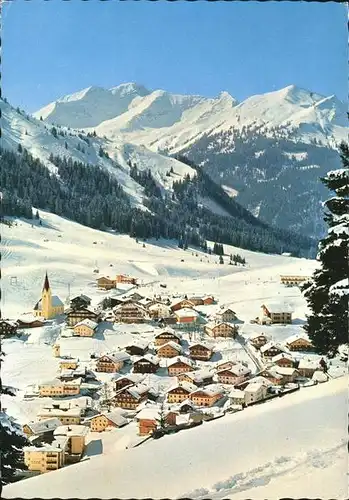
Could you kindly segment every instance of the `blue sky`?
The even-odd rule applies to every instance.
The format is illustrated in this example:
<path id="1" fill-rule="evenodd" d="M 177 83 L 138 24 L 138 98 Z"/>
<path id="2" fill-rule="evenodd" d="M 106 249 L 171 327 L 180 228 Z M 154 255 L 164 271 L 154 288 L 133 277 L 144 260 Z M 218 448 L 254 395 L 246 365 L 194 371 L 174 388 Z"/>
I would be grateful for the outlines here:
<path id="1" fill-rule="evenodd" d="M 333 3 L 282 2 L 222 2 L 218 3 L 198 2 L 140 2 L 61 0 L 16 0 L 3 6 L 2 91 L 11 103 L 31 112 L 63 95 L 94 85 L 111 87 L 123 82 L 136 81 L 151 89 L 161 88 L 172 92 L 214 96 L 224 89 L 239 100 L 254 94 L 270 91 L 294 84 L 325 95 L 336 94 L 340 99 L 347 100 L 347 34 L 345 5 Z"/>

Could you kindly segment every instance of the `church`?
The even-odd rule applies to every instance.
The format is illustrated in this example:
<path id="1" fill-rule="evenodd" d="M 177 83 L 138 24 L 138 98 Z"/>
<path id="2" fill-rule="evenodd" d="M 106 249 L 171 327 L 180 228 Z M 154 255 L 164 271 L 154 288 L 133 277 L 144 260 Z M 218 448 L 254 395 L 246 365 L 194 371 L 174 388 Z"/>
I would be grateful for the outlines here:
<path id="1" fill-rule="evenodd" d="M 47 271 L 46 273 L 44 283 L 42 291 L 41 298 L 36 304 L 34 308 L 34 315 L 37 317 L 41 317 L 45 319 L 50 319 L 60 314 L 64 314 L 64 304 L 58 296 L 52 294 L 48 278 Z"/>

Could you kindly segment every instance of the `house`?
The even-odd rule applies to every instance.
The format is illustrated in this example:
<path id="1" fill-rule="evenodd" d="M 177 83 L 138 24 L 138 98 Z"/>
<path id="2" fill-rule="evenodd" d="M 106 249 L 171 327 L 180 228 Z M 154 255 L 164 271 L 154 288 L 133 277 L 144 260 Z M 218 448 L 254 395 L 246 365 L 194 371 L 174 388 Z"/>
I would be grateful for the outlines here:
<path id="1" fill-rule="evenodd" d="M 159 357 L 168 358 L 172 358 L 181 354 L 182 350 L 181 346 L 177 343 L 172 341 L 167 342 L 169 343 L 163 344 L 157 348 L 157 354 Z"/>
<path id="2" fill-rule="evenodd" d="M 181 340 L 181 334 L 176 332 L 172 329 L 167 329 L 155 335 L 155 337 L 154 342 L 155 346 L 160 346 L 167 343 L 171 341 L 180 344 Z"/>
<path id="3" fill-rule="evenodd" d="M 277 366 L 273 366 L 269 368 L 263 370 L 259 372 L 258 371 L 257 377 L 252 378 L 254 380 L 259 377 L 260 377 L 266 380 L 271 384 L 279 385 L 283 385 L 284 383 L 284 377 L 276 372 L 276 370 Z"/>
<path id="4" fill-rule="evenodd" d="M 31 437 L 38 436 L 44 439 L 48 440 L 52 438 L 53 440 L 53 432 L 57 427 L 61 426 L 61 421 L 57 417 L 53 418 L 49 418 L 44 420 L 34 422 L 30 422 L 26 424 L 25 423 L 23 427 L 23 431 L 29 439 Z"/>
<path id="5" fill-rule="evenodd" d="M 61 397 L 66 396 L 77 395 L 80 393 L 81 379 L 79 378 L 69 382 L 66 382 L 56 379 L 38 385 L 39 391 L 39 395 L 42 397 Z"/>
<path id="6" fill-rule="evenodd" d="M 98 322 L 99 318 L 99 314 L 96 312 L 90 307 L 79 307 L 81 308 L 72 309 L 68 309 L 66 312 L 66 319 L 68 326 L 73 327 L 78 323 L 87 319 L 88 319 L 94 322 Z"/>
<path id="7" fill-rule="evenodd" d="M 193 324 L 199 322 L 200 316 L 198 312 L 193 309 L 187 308 L 184 308 L 177 310 L 173 313 L 177 321 L 177 323 L 182 324 Z"/>
<path id="8" fill-rule="evenodd" d="M 204 406 L 209 407 L 215 404 L 218 400 L 222 398 L 224 394 L 221 388 L 217 387 L 208 387 L 204 388 L 199 388 L 194 391 L 189 395 L 189 399 L 197 406 Z"/>
<path id="9" fill-rule="evenodd" d="M 74 327 L 74 336 L 87 337 L 92 337 L 98 325 L 97 323 L 89 319 L 85 319 L 77 323 Z"/>
<path id="10" fill-rule="evenodd" d="M 239 405 L 244 406 L 245 402 L 245 394 L 243 390 L 237 389 L 232 389 L 229 394 L 229 400 L 231 405 Z"/>
<path id="11" fill-rule="evenodd" d="M 262 383 L 257 382 L 253 382 L 249 384 L 248 385 L 244 390 L 245 398 L 245 405 L 247 406 L 258 401 L 262 400 L 266 397 L 267 393 L 267 387 Z"/>
<path id="12" fill-rule="evenodd" d="M 16 334 L 18 325 L 16 324 L 18 323 L 8 320 L 0 319 L 0 336 L 7 337 Z"/>
<path id="13" fill-rule="evenodd" d="M 176 425 L 176 413 L 171 411 L 163 411 L 159 408 L 145 408 L 140 411 L 136 417 L 139 427 L 139 435 L 143 436 L 145 435 L 152 434 L 154 430 L 160 427 L 161 423 L 160 422 L 162 418 L 164 421 L 164 425 Z"/>
<path id="14" fill-rule="evenodd" d="M 130 374 L 123 376 L 118 375 L 120 374 L 116 374 L 117 376 L 118 377 L 114 379 L 114 385 L 115 391 L 118 391 L 126 387 L 130 387 L 141 382 L 146 377 L 141 374 L 130 373 Z"/>
<path id="15" fill-rule="evenodd" d="M 97 284 L 98 288 L 107 290 L 114 289 L 117 287 L 116 280 L 113 279 L 108 276 L 102 276 L 97 279 Z"/>
<path id="16" fill-rule="evenodd" d="M 24 456 L 24 462 L 29 471 L 36 471 L 44 473 L 61 468 L 65 465 L 65 458 L 68 447 L 69 437 L 61 436 L 55 439 L 52 443 L 42 446 L 28 446 L 23 448 Z"/>
<path id="17" fill-rule="evenodd" d="M 77 369 L 77 368 L 79 364 L 79 359 L 71 358 L 67 358 L 69 359 L 63 359 L 63 360 L 59 362 L 59 366 L 60 370 L 64 370 L 69 369 L 73 370 Z"/>
<path id="18" fill-rule="evenodd" d="M 197 389 L 197 388 L 194 384 L 187 382 L 180 382 L 175 385 L 176 386 L 170 387 L 167 391 L 167 399 L 168 403 L 180 403 L 188 399 L 190 394 L 191 393 Z"/>
<path id="19" fill-rule="evenodd" d="M 189 300 L 185 298 L 181 299 L 177 299 L 172 302 L 170 306 L 171 311 L 173 312 L 186 308 L 186 309 L 194 307 L 194 304 Z"/>
<path id="20" fill-rule="evenodd" d="M 178 382 L 187 382 L 192 383 L 199 387 L 209 384 L 213 383 L 213 372 L 211 371 L 202 369 L 202 370 L 189 371 L 182 373 L 178 374 L 177 377 Z"/>
<path id="21" fill-rule="evenodd" d="M 59 379 L 63 381 L 71 381 L 75 379 L 80 378 L 84 381 L 85 381 L 88 373 L 92 373 L 92 377 L 93 376 L 93 372 L 88 372 L 86 366 L 81 366 L 83 367 L 79 367 L 76 369 L 63 369 L 58 376 Z"/>
<path id="22" fill-rule="evenodd" d="M 144 323 L 148 316 L 146 311 L 143 307 L 136 303 L 131 301 L 132 302 L 127 302 L 120 305 L 113 309 L 114 314 L 116 322 L 127 323 Z"/>
<path id="23" fill-rule="evenodd" d="M 206 305 L 212 305 L 214 302 L 214 297 L 211 295 L 207 295 L 203 297 L 203 304 Z"/>
<path id="24" fill-rule="evenodd" d="M 31 314 L 23 314 L 19 319 L 18 317 L 17 324 L 19 329 L 23 329 L 40 327 L 44 326 L 44 319 L 42 318 L 37 318 L 33 315 Z"/>
<path id="25" fill-rule="evenodd" d="M 189 356 L 192 360 L 193 359 L 205 361 L 209 361 L 212 357 L 213 351 L 211 348 L 206 345 L 202 343 L 195 343 L 190 346 L 189 347 Z"/>
<path id="26" fill-rule="evenodd" d="M 184 414 L 193 412 L 195 406 L 189 398 L 184 400 L 179 404 L 179 413 Z"/>
<path id="27" fill-rule="evenodd" d="M 124 365 L 124 363 L 130 359 L 130 356 L 126 353 L 121 352 L 117 352 L 113 354 L 106 354 L 100 357 L 96 361 L 96 371 L 98 372 L 113 373 L 119 371 Z"/>
<path id="28" fill-rule="evenodd" d="M 295 380 L 299 375 L 299 371 L 293 367 L 289 367 L 277 366 L 275 369 L 276 373 L 282 376 L 283 378 L 283 383 L 290 383 L 295 381 Z"/>
<path id="29" fill-rule="evenodd" d="M 138 360 L 134 362 L 133 367 L 133 372 L 136 373 L 155 373 L 159 368 L 159 359 L 155 356 L 150 354 L 146 354 L 146 355 L 142 357 Z"/>
<path id="30" fill-rule="evenodd" d="M 54 430 L 54 436 L 56 440 L 59 437 L 68 437 L 68 442 L 66 452 L 69 455 L 77 456 L 81 457 L 81 456 L 85 450 L 86 444 L 86 436 L 89 430 L 85 425 L 80 425 L 62 425 L 58 427 Z"/>
<path id="31" fill-rule="evenodd" d="M 273 381 L 272 383 L 266 376 L 259 375 L 256 375 L 256 376 L 241 383 L 236 385 L 235 388 L 237 388 L 243 390 L 249 385 L 254 383 L 258 383 L 262 384 L 267 388 L 273 385 Z M 281 381 L 282 380 L 282 376 L 279 376 Z"/>
<path id="32" fill-rule="evenodd" d="M 149 342 L 145 340 L 142 339 L 130 344 L 125 347 L 125 350 L 129 355 L 134 356 L 143 356 L 146 352 L 148 350 Z"/>
<path id="33" fill-rule="evenodd" d="M 262 323 L 265 318 L 269 318 L 272 324 L 278 323 L 285 324 L 292 324 L 292 309 L 289 305 L 285 304 L 271 304 L 265 305 L 264 303 L 261 307 L 261 312 L 259 318 Z"/>
<path id="34" fill-rule="evenodd" d="M 65 397 L 63 400 L 55 400 L 47 402 L 43 404 L 43 410 L 48 410 L 53 411 L 59 409 L 65 411 L 72 409 L 77 408 L 81 411 L 81 415 L 85 415 L 87 411 L 89 411 L 92 407 L 92 397 L 74 397 L 70 399 Z M 73 423 L 72 421 L 67 423 Z"/>
<path id="35" fill-rule="evenodd" d="M 137 279 L 133 277 L 128 276 L 123 274 L 118 274 L 120 275 L 116 275 L 115 282 L 118 283 L 129 284 L 136 285 L 137 283 Z"/>
<path id="36" fill-rule="evenodd" d="M 320 366 L 318 360 L 304 358 L 300 360 L 297 370 L 298 369 L 300 375 L 309 378 L 311 378 L 316 370 L 319 370 Z"/>
<path id="37" fill-rule="evenodd" d="M 216 368 L 217 372 L 225 370 L 230 370 L 230 368 L 238 362 L 234 361 L 224 361 L 224 362 L 217 364 Z"/>
<path id="38" fill-rule="evenodd" d="M 197 296 L 190 296 L 188 299 L 191 304 L 193 304 L 193 306 L 199 306 L 204 305 L 203 297 Z"/>
<path id="39" fill-rule="evenodd" d="M 85 422 L 90 424 L 90 430 L 93 432 L 102 432 L 109 428 L 118 428 L 122 427 L 128 423 L 127 419 L 123 417 L 120 411 L 114 411 L 101 413 L 97 415 L 91 417 L 85 420 Z"/>
<path id="40" fill-rule="evenodd" d="M 285 352 L 284 348 L 279 344 L 278 344 L 271 341 L 269 342 L 268 342 L 260 348 L 260 350 L 261 354 L 264 359 L 271 359 L 277 355 L 282 353 Z"/>
<path id="41" fill-rule="evenodd" d="M 152 319 L 167 318 L 172 315 L 171 314 L 171 310 L 169 306 L 165 304 L 158 302 L 157 302 L 147 307 L 147 308 Z"/>
<path id="42" fill-rule="evenodd" d="M 271 361 L 274 365 L 276 365 L 280 367 L 288 367 L 292 368 L 294 365 L 294 358 L 286 353 L 280 353 L 272 358 Z"/>
<path id="43" fill-rule="evenodd" d="M 280 278 L 280 282 L 285 285 L 288 286 L 298 286 L 307 281 L 311 280 L 311 276 L 288 275 L 281 275 Z"/>
<path id="44" fill-rule="evenodd" d="M 244 381 L 251 374 L 251 370 L 245 366 L 239 363 L 234 365 L 229 369 L 227 369 L 217 372 L 217 378 L 219 383 L 228 384 L 238 384 Z"/>
<path id="45" fill-rule="evenodd" d="M 63 409 L 59 408 L 46 408 L 40 410 L 37 414 L 38 419 L 44 421 L 48 419 L 52 420 L 53 419 L 58 419 L 62 425 L 80 424 L 82 416 L 83 410 L 77 406 L 72 408 Z"/>
<path id="46" fill-rule="evenodd" d="M 83 294 L 79 294 L 81 295 L 76 296 L 70 300 L 70 308 L 73 309 L 78 309 L 82 308 L 89 307 L 91 303 L 91 299 L 87 296 Z"/>
<path id="47" fill-rule="evenodd" d="M 237 318 L 236 314 L 232 309 L 228 308 L 222 308 L 215 315 L 218 322 L 223 322 L 221 323 L 230 322 L 236 320 Z"/>
<path id="48" fill-rule="evenodd" d="M 269 337 L 268 337 L 264 334 L 255 334 L 251 336 L 250 336 L 249 340 L 252 345 L 257 349 L 259 349 L 263 346 L 268 342 L 269 342 Z"/>
<path id="49" fill-rule="evenodd" d="M 40 300 L 35 304 L 33 312 L 34 316 L 45 319 L 50 319 L 56 316 L 64 313 L 64 304 L 58 296 L 52 294 L 48 278 L 47 271 L 46 273 L 44 283 Z"/>
<path id="50" fill-rule="evenodd" d="M 312 342 L 305 336 L 297 334 L 295 334 L 286 339 L 286 344 L 287 348 L 291 351 L 310 351 L 314 349 Z"/>
<path id="51" fill-rule="evenodd" d="M 204 330 L 206 334 L 214 338 L 219 337 L 235 337 L 236 333 L 237 333 L 238 329 L 236 325 L 232 325 L 224 322 L 220 322 L 216 323 L 209 323 L 205 326 Z"/>
<path id="52" fill-rule="evenodd" d="M 171 359 L 167 366 L 168 370 L 168 374 L 169 376 L 173 376 L 181 374 L 189 371 L 193 371 L 195 366 L 194 362 L 190 359 L 183 356 L 178 356 L 178 357 Z"/>
<path id="53" fill-rule="evenodd" d="M 149 388 L 143 384 L 138 384 L 131 387 L 127 387 L 123 389 L 116 393 L 112 400 L 113 404 L 118 407 L 125 409 L 136 409 L 140 404 L 148 399 Z"/>

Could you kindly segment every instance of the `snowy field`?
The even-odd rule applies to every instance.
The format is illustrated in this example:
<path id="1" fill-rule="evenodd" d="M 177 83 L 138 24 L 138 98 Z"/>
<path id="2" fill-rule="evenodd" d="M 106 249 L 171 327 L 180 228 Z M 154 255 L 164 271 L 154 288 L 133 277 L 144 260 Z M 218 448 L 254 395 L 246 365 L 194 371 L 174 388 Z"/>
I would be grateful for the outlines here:
<path id="1" fill-rule="evenodd" d="M 89 437 L 90 442 L 86 459 L 79 464 L 13 485 L 4 489 L 5 499 L 16 496 L 63 497 L 174 497 L 184 495 L 194 498 L 208 497 L 217 499 L 233 496 L 237 498 L 267 498 L 296 495 L 292 487 L 299 488 L 299 496 L 325 496 L 345 499 L 344 465 L 346 397 L 346 378 L 342 377 L 316 387 L 303 389 L 294 394 L 246 410 L 157 441 L 150 441 L 137 448 L 125 450 L 138 432 L 134 423 L 114 432 Z M 246 267 L 230 266 L 226 256 L 224 265 L 219 265 L 217 256 L 205 254 L 194 249 L 180 250 L 175 242 L 161 241 L 137 242 L 127 236 L 103 233 L 42 211 L 43 225 L 22 221 L 11 228 L 2 226 L 2 313 L 4 318 L 16 319 L 23 313 L 30 312 L 40 296 L 45 272 L 48 272 L 52 292 L 66 302 L 68 297 L 83 293 L 92 298 L 92 304 L 97 305 L 108 293 L 97 290 L 95 269 L 99 269 L 99 275 L 129 274 L 138 278 L 141 285 L 137 291 L 149 297 L 166 292 L 171 295 L 212 294 L 219 304 L 231 307 L 243 323 L 240 333 L 247 337 L 255 333 L 264 332 L 275 340 L 283 341 L 292 334 L 301 333 L 307 311 L 305 302 L 298 288 L 286 288 L 280 284 L 280 274 L 311 275 L 317 262 L 281 256 L 260 254 L 224 245 L 226 254 L 239 254 L 247 260 Z M 92 338 L 63 337 L 60 323 L 55 321 L 42 328 L 29 330 L 20 338 L 7 339 L 2 342 L 5 359 L 2 369 L 2 382 L 18 389 L 17 398 L 3 397 L 3 406 L 22 424 L 36 418 L 36 413 L 49 398 L 22 399 L 27 387 L 57 377 L 59 360 L 52 357 L 52 345 L 58 337 L 62 355 L 78 357 L 81 363 L 90 364 L 90 352 L 104 353 L 123 347 L 131 341 L 141 337 L 151 340 L 155 329 L 149 325 L 106 325 Z M 258 326 L 248 322 L 259 314 L 260 305 L 270 302 L 286 302 L 293 308 L 293 325 Z M 234 359 L 246 361 L 254 373 L 256 368 L 239 343 L 230 340 L 218 340 L 214 345 L 215 352 L 212 365 L 223 360 Z M 172 381 L 160 371 L 158 375 L 147 376 L 147 381 L 152 387 L 165 390 Z M 333 366 L 329 368 L 335 376 L 345 373 L 345 368 Z M 216 306 L 201 306 L 202 313 L 211 314 Z M 110 380 L 110 374 L 98 374 L 102 382 Z M 97 474 L 101 481 L 89 481 Z M 184 334 L 184 346 L 189 334 Z"/>

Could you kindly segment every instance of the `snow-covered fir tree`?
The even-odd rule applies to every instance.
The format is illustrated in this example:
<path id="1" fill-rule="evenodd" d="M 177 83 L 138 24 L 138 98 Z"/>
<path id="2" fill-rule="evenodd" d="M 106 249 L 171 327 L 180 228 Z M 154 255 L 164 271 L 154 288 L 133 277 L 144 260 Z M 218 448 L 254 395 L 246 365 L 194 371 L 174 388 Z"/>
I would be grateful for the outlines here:
<path id="1" fill-rule="evenodd" d="M 4 485 L 15 481 L 17 473 L 25 469 L 23 454 L 23 448 L 27 443 L 27 439 L 20 426 L 14 419 L 7 414 L 5 409 L 2 407 L 0 414 L 0 462 L 1 484 Z M 15 392 L 13 388 L 7 386 L 3 386 L 0 382 L 0 394 L 14 396 Z M 3 354 L 0 350 L 0 366 Z"/>
<path id="2" fill-rule="evenodd" d="M 330 357 L 335 356 L 340 345 L 348 343 L 348 252 L 349 230 L 349 146 L 343 142 L 340 147 L 340 152 L 343 168 L 328 172 L 322 181 L 329 189 L 335 192 L 335 196 L 327 200 L 324 204 L 326 208 L 325 221 L 328 226 L 328 234 L 319 244 L 319 251 L 317 257 L 321 264 L 320 268 L 314 272 L 312 280 L 304 285 L 303 290 L 312 314 L 307 317 L 307 322 L 304 327 L 319 354 L 326 354 Z"/>

